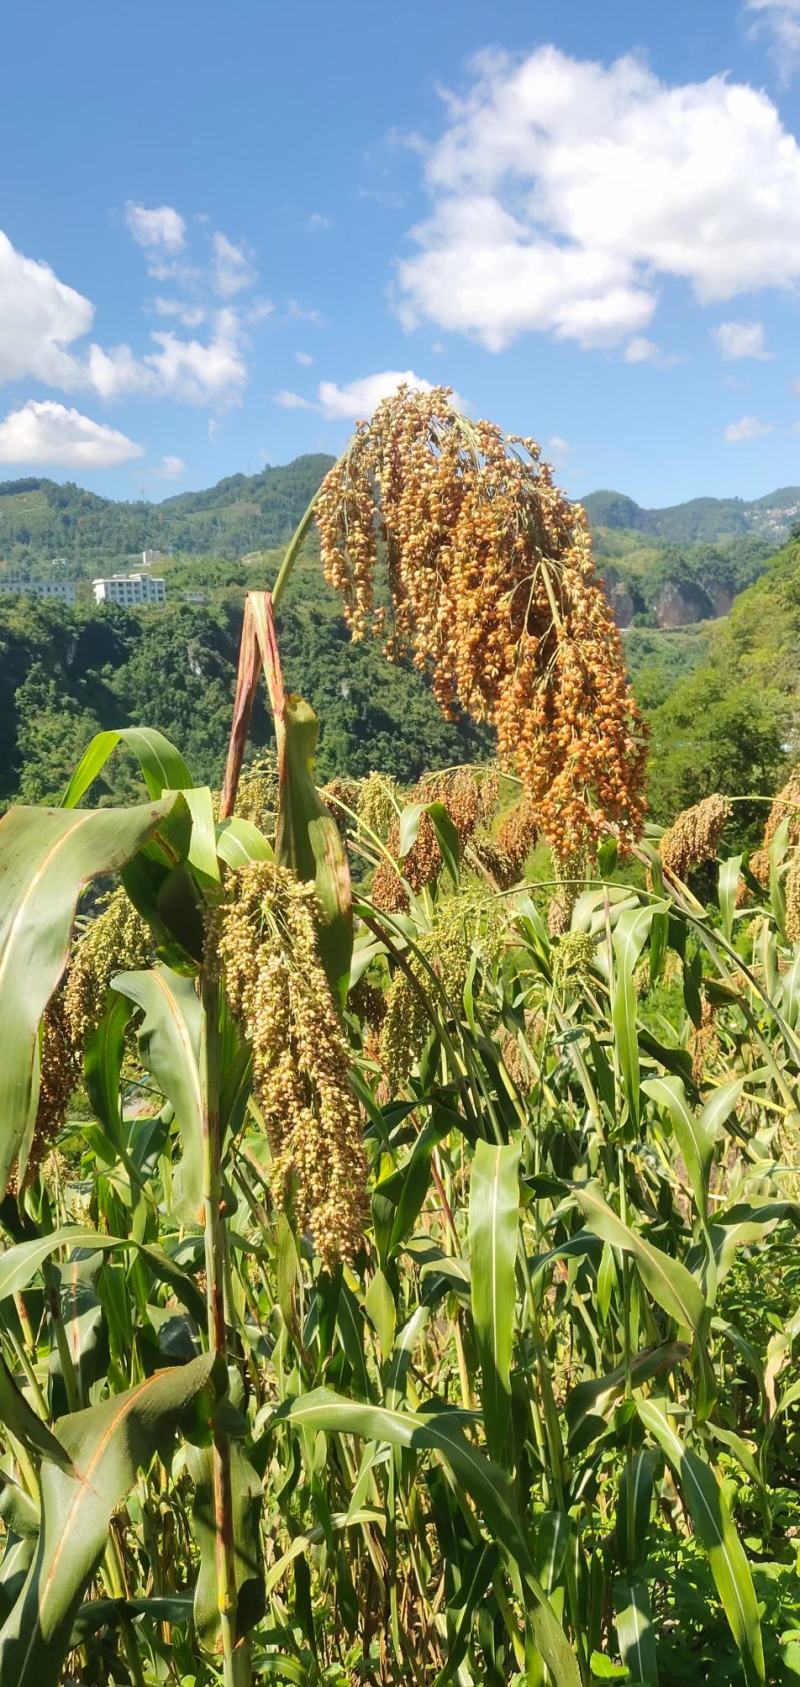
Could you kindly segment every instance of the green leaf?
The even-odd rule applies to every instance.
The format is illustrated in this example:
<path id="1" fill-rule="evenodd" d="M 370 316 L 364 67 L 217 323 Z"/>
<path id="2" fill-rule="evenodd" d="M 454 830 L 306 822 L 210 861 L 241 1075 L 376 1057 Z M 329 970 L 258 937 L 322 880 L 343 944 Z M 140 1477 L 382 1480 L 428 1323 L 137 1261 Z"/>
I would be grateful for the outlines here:
<path id="1" fill-rule="evenodd" d="M 201 1004 L 193 980 L 166 967 L 160 966 L 149 970 L 117 974 L 112 981 L 113 988 L 135 1003 L 145 1014 L 138 1031 L 138 1047 L 143 1064 L 153 1075 L 162 1093 L 173 1107 L 180 1131 L 183 1150 L 180 1172 L 180 1199 L 175 1208 L 179 1215 L 198 1223 L 203 1201 L 203 1162 L 204 1116 L 199 1060 L 201 1021 Z"/>
<path id="2" fill-rule="evenodd" d="M 469 1215 L 469 1248 L 473 1320 L 481 1372 L 481 1396 L 488 1448 L 493 1457 L 503 1464 L 507 1459 L 511 1393 L 510 1372 L 515 1302 L 515 1266 L 519 1217 L 519 1149 L 514 1146 L 494 1146 L 481 1139 L 477 1141 L 471 1175 Z"/>
<path id="3" fill-rule="evenodd" d="M 247 1633 L 262 1617 L 265 1605 L 264 1571 L 261 1556 L 259 1523 L 263 1500 L 262 1482 L 237 1440 L 230 1440 L 230 1457 L 234 1571 L 237 1595 L 236 1629 L 239 1634 Z M 222 1651 L 216 1563 L 217 1537 L 214 1514 L 213 1453 L 210 1448 L 188 1448 L 187 1463 L 195 1487 L 190 1519 L 192 1532 L 199 1551 L 200 1561 L 193 1608 L 195 1626 L 202 1646 L 209 1652 Z"/>
<path id="4" fill-rule="evenodd" d="M 676 1140 L 687 1169 L 697 1209 L 704 1221 L 708 1219 L 708 1185 L 714 1150 L 714 1139 L 705 1119 L 696 1117 L 687 1104 L 684 1086 L 677 1076 L 646 1080 L 642 1087 L 648 1095 L 666 1109 L 671 1119 Z"/>
<path id="5" fill-rule="evenodd" d="M 131 750 L 139 762 L 149 797 L 158 799 L 166 791 L 186 790 L 192 787 L 194 781 L 180 754 L 165 736 L 155 729 L 135 727 L 103 731 L 93 738 L 72 776 L 62 801 L 61 807 L 72 809 L 79 804 L 83 795 L 100 773 L 116 747 L 121 743 Z"/>
<path id="6" fill-rule="evenodd" d="M 0 1125 L 0 1195 L 6 1190 L 9 1174 L 33 1117 L 38 1097 L 38 1027 L 46 1006 L 65 969 L 76 905 L 84 885 L 101 875 L 118 871 L 166 822 L 179 799 L 173 795 L 161 801 L 124 810 L 68 811 L 61 809 L 11 808 L 0 822 L 0 852 L 4 864 L 0 894 L 0 1046 L 3 1050 L 3 1107 Z"/>
<path id="7" fill-rule="evenodd" d="M 400 816 L 398 856 L 401 861 L 406 857 L 416 842 L 421 818 L 426 806 L 421 802 L 405 805 Z"/>
<path id="8" fill-rule="evenodd" d="M 232 868 L 239 868 L 257 861 L 274 860 L 274 851 L 272 846 L 256 825 L 250 821 L 234 815 L 216 825 L 216 848 L 219 859 Z"/>
<path id="9" fill-rule="evenodd" d="M 63 1245 L 73 1250 L 111 1251 L 134 1248 L 159 1280 L 169 1284 L 201 1325 L 205 1323 L 205 1302 L 193 1281 L 160 1246 L 137 1241 L 134 1237 L 119 1238 L 68 1224 L 29 1242 L 18 1244 L 0 1256 L 0 1301 L 27 1288 L 47 1259 Z"/>
<path id="10" fill-rule="evenodd" d="M 111 989 L 107 994 L 105 1010 L 98 1026 L 88 1039 L 84 1053 L 84 1074 L 87 1093 L 93 1111 L 102 1124 L 113 1147 L 119 1152 L 123 1145 L 123 1124 L 120 1103 L 120 1076 L 125 1047 L 125 1033 L 132 1014 L 131 1002 Z"/>
<path id="11" fill-rule="evenodd" d="M 734 1527 L 725 1497 L 710 1466 L 679 1438 L 660 1402 L 639 1400 L 636 1406 L 643 1425 L 659 1443 L 678 1480 L 698 1538 L 707 1553 L 714 1580 L 741 1658 L 747 1687 L 761 1687 L 765 1680 L 763 1646 L 756 1598 L 747 1557 Z"/>
<path id="12" fill-rule="evenodd" d="M 138 1469 L 148 1466 L 156 1449 L 165 1453 L 177 1429 L 191 1414 L 207 1421 L 225 1383 L 225 1366 L 208 1354 L 184 1366 L 157 1372 L 131 1389 L 89 1409 L 65 1417 L 55 1425 L 58 1436 L 74 1462 L 75 1476 L 46 1463 L 42 1466 L 42 1526 L 37 1553 L 21 1593 L 0 1634 L 0 1679 L 17 1687 L 58 1687 L 65 1655 L 82 1595 L 102 1556 L 112 1513 L 131 1491 Z"/>
<path id="13" fill-rule="evenodd" d="M 534 1570 L 530 1550 L 513 1505 L 513 1487 L 507 1474 L 470 1444 L 450 1414 L 397 1411 L 353 1402 L 322 1388 L 283 1404 L 273 1416 L 272 1423 L 287 1419 L 304 1428 L 353 1435 L 418 1451 L 440 1452 L 483 1515 L 487 1525 L 503 1551 L 514 1559 L 535 1602 L 532 1620 L 537 1643 L 558 1687 L 580 1687 L 580 1675 L 575 1657 Z"/>
<path id="14" fill-rule="evenodd" d="M 383 1270 L 378 1269 L 371 1279 L 364 1298 L 364 1307 L 378 1337 L 382 1358 L 386 1360 L 393 1350 L 396 1324 L 396 1310 L 394 1298 Z"/>
<path id="15" fill-rule="evenodd" d="M 444 804 L 439 801 L 432 801 L 425 808 L 436 836 L 443 862 L 456 889 L 458 889 L 460 881 L 460 836 L 457 828 Z"/>
<path id="16" fill-rule="evenodd" d="M 611 996 L 612 1020 L 623 1086 L 632 1118 L 638 1123 L 640 1078 L 639 1049 L 636 1021 L 638 1000 L 634 982 L 634 970 L 656 912 L 665 912 L 669 904 L 661 902 L 626 910 L 619 915 L 613 936 L 614 967 Z"/>
<path id="17" fill-rule="evenodd" d="M 596 1186 L 590 1184 L 576 1188 L 575 1194 L 590 1229 L 604 1241 L 635 1258 L 641 1277 L 652 1296 L 679 1325 L 690 1328 L 698 1339 L 702 1341 L 707 1311 L 705 1299 L 699 1286 L 684 1265 L 654 1247 L 636 1232 L 626 1226 L 604 1201 Z"/>
<path id="18" fill-rule="evenodd" d="M 290 693 L 286 698 L 284 716 L 285 746 L 275 853 L 277 860 L 302 880 L 314 882 L 322 911 L 318 937 L 320 955 L 335 1002 L 343 1009 L 346 1000 L 353 943 L 352 894 L 346 852 L 336 821 L 321 800 L 312 775 L 319 728 L 317 716 L 307 703 Z"/>
<path id="19" fill-rule="evenodd" d="M 736 897 L 740 876 L 743 856 L 740 854 L 719 864 L 718 893 L 723 932 L 727 940 L 731 940 L 736 904 Z"/>
<path id="20" fill-rule="evenodd" d="M 53 1462 L 66 1470 L 71 1470 L 72 1466 L 70 1456 L 39 1416 L 34 1412 L 17 1386 L 1 1354 L 0 1356 L 0 1423 L 31 1453 Z"/>
<path id="21" fill-rule="evenodd" d="M 616 1626 L 620 1653 L 631 1680 L 644 1687 L 658 1687 L 658 1673 L 655 1635 L 647 1585 L 642 1581 L 627 1582 L 620 1580 L 615 1583 L 614 1595 Z"/>

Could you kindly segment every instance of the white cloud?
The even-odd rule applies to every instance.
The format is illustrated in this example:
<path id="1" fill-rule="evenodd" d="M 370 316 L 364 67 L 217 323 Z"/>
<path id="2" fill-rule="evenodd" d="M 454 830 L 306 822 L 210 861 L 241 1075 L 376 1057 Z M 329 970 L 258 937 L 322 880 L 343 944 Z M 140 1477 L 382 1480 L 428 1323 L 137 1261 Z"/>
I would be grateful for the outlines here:
<path id="1" fill-rule="evenodd" d="M 159 465 L 150 472 L 157 477 L 166 480 L 175 480 L 180 478 L 186 473 L 187 463 L 179 455 L 166 454 L 161 459 Z"/>
<path id="2" fill-rule="evenodd" d="M 306 219 L 305 226 L 308 232 L 312 233 L 326 231 L 332 229 L 335 225 L 335 219 L 328 215 L 318 212 L 314 212 Z"/>
<path id="3" fill-rule="evenodd" d="M 670 367 L 682 360 L 678 354 L 665 352 L 656 342 L 645 336 L 636 336 L 628 342 L 625 348 L 624 357 L 626 362 L 633 363 L 650 363 L 663 368 Z"/>
<path id="4" fill-rule="evenodd" d="M 149 336 L 156 349 L 138 358 L 125 343 L 106 350 L 95 343 L 89 348 L 87 369 L 88 382 L 106 399 L 113 399 L 130 392 L 169 397 L 188 403 L 223 407 L 240 400 L 248 377 L 247 366 L 242 352 L 241 331 L 236 312 L 229 308 L 217 312 L 212 337 L 205 343 L 195 339 L 184 340 L 170 330 L 154 332 Z"/>
<path id="5" fill-rule="evenodd" d="M 292 299 L 288 302 L 286 314 L 289 320 L 305 322 L 313 326 L 320 327 L 324 325 L 324 319 L 318 309 L 304 307 L 298 300 Z"/>
<path id="6" fill-rule="evenodd" d="M 180 299 L 162 296 L 156 296 L 152 302 L 152 309 L 156 315 L 163 317 L 172 317 L 181 322 L 184 327 L 193 328 L 201 325 L 205 319 L 206 313 L 202 306 L 189 303 Z"/>
<path id="7" fill-rule="evenodd" d="M 215 232 L 212 238 L 213 256 L 213 289 L 223 298 L 233 297 L 239 292 L 252 286 L 258 278 L 257 272 L 243 246 L 234 244 L 222 232 Z"/>
<path id="8" fill-rule="evenodd" d="M 274 402 L 282 408 L 300 410 L 319 410 L 319 405 L 288 389 L 282 389 L 274 395 Z"/>
<path id="9" fill-rule="evenodd" d="M 315 360 L 313 356 L 303 351 L 297 351 L 295 354 L 295 361 L 302 366 L 312 366 Z"/>
<path id="10" fill-rule="evenodd" d="M 319 382 L 316 402 L 285 388 L 274 395 L 274 402 L 286 409 L 310 410 L 320 413 L 328 420 L 358 420 L 370 417 L 380 401 L 397 391 L 402 384 L 419 391 L 432 391 L 432 383 L 408 370 L 403 372 L 387 371 L 361 378 L 341 386 L 331 381 Z M 463 409 L 463 401 L 454 392 L 453 403 Z"/>
<path id="11" fill-rule="evenodd" d="M 22 465 L 56 465 L 77 468 L 114 468 L 142 455 L 142 448 L 116 429 L 98 423 L 76 410 L 51 401 L 38 402 L 31 400 L 7 416 L 0 424 L 0 462 Z"/>
<path id="12" fill-rule="evenodd" d="M 766 436 L 773 431 L 772 425 L 764 423 L 760 419 L 750 416 L 745 416 L 738 421 L 727 426 L 724 431 L 724 438 L 727 443 L 739 443 L 749 441 Z"/>
<path id="13" fill-rule="evenodd" d="M 75 382 L 76 361 L 67 348 L 91 329 L 94 310 L 89 300 L 59 280 L 47 263 L 28 258 L 14 248 L 7 236 L 0 230 L 0 382 L 31 377 L 50 385 L 67 386 Z"/>
<path id="14" fill-rule="evenodd" d="M 477 61 L 474 82 L 464 97 L 446 96 L 448 125 L 425 161 L 433 213 L 412 232 L 419 251 L 398 265 L 398 309 L 407 327 L 426 319 L 476 338 L 498 351 L 523 332 L 537 329 L 588 347 L 641 339 L 657 308 L 659 276 L 683 278 L 703 305 L 761 287 L 792 287 L 800 278 L 800 148 L 767 94 L 717 75 L 702 83 L 666 86 L 639 60 L 629 56 L 609 65 L 576 60 L 549 46 L 521 59 L 487 53 Z"/>
<path id="15" fill-rule="evenodd" d="M 746 0 L 746 10 L 754 15 L 754 31 L 759 32 L 763 29 L 770 41 L 773 56 L 783 82 L 787 82 L 792 74 L 800 65 L 800 0 Z"/>
<path id="16" fill-rule="evenodd" d="M 712 337 L 716 342 L 724 359 L 728 361 L 749 358 L 764 361 L 768 360 L 774 355 L 766 349 L 763 324 L 759 322 L 745 323 L 727 321 L 711 330 Z"/>
<path id="17" fill-rule="evenodd" d="M 547 442 L 547 448 L 553 457 L 563 457 L 570 451 L 571 447 L 569 441 L 562 437 L 557 435 L 552 435 Z"/>
<path id="18" fill-rule="evenodd" d="M 186 226 L 184 218 L 172 207 L 166 205 L 154 208 L 147 208 L 139 203 L 128 200 L 124 209 L 126 224 L 135 241 L 147 251 L 159 251 L 163 253 L 174 253 L 183 249 L 186 241 Z"/>

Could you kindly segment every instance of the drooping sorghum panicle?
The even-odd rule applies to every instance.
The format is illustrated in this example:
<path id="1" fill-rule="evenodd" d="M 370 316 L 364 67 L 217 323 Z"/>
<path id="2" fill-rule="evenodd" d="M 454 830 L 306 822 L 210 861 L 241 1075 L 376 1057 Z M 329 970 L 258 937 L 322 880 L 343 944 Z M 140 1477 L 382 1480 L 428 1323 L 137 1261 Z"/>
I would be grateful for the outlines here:
<path id="1" fill-rule="evenodd" d="M 378 772 L 371 772 L 366 778 L 358 782 L 357 810 L 360 821 L 365 828 L 385 840 L 402 804 L 399 791 L 394 781 Z"/>
<path id="2" fill-rule="evenodd" d="M 663 867 L 680 879 L 684 879 L 688 873 L 716 856 L 724 827 L 732 811 L 730 799 L 716 792 L 692 807 L 681 812 L 660 841 L 659 851 Z"/>
<path id="3" fill-rule="evenodd" d="M 231 874 L 226 879 L 224 900 L 210 917 L 206 949 L 219 971 L 231 1007 L 253 1048 L 253 1091 L 264 1115 L 273 1155 L 276 1186 L 285 1194 L 295 1182 L 295 1210 L 301 1227 L 312 1231 L 319 1254 L 329 1268 L 339 1259 L 352 1259 L 362 1242 L 366 1206 L 366 1161 L 359 1109 L 350 1086 L 348 1048 L 318 954 L 315 921 L 319 911 L 313 886 L 296 880 L 287 869 L 260 861 Z"/>
<path id="4" fill-rule="evenodd" d="M 695 1084 L 699 1086 L 719 1055 L 721 1047 L 716 1021 L 716 1014 L 713 1004 L 704 998 L 701 1011 L 701 1023 L 699 1027 L 693 1025 L 689 1038 L 689 1051 L 692 1057 L 692 1074 Z"/>
<path id="5" fill-rule="evenodd" d="M 316 508 L 326 577 L 343 595 L 347 617 L 356 637 L 371 629 L 384 636 L 389 654 L 410 650 L 416 666 L 430 673 L 435 696 L 448 717 L 460 710 L 495 727 L 501 764 L 516 769 L 556 852 L 567 856 L 613 824 L 624 844 L 639 835 L 644 805 L 645 733 L 625 675 L 621 641 L 610 607 L 596 579 L 585 515 L 556 486 L 534 440 L 507 438 L 490 422 L 468 423 L 454 408 L 447 388 L 425 393 L 401 391 L 379 404 L 370 423 L 360 424 L 346 456 L 326 476 Z M 374 587 L 379 543 L 385 546 L 392 619 L 375 606 Z"/>
<path id="6" fill-rule="evenodd" d="M 36 1117 L 25 1168 L 24 1183 L 28 1184 L 39 1166 L 49 1153 L 55 1140 L 65 1123 L 68 1105 L 79 1083 L 81 1072 L 80 1052 L 75 1048 L 65 1014 L 63 988 L 59 988 L 47 1005 L 40 1027 L 40 1083 Z M 14 1169 L 8 1181 L 8 1191 L 13 1194 L 19 1193 L 18 1169 Z"/>
<path id="7" fill-rule="evenodd" d="M 359 781 L 336 775 L 319 792 L 321 799 L 327 806 L 343 839 L 347 838 L 356 823 L 345 810 L 356 811 L 359 794 Z"/>
<path id="8" fill-rule="evenodd" d="M 785 903 L 785 922 L 787 936 L 792 943 L 800 942 L 800 847 L 796 847 L 791 856 L 784 885 Z"/>
<path id="9" fill-rule="evenodd" d="M 795 769 L 773 801 L 765 827 L 763 842 L 763 848 L 768 851 L 774 837 L 784 821 L 788 821 L 788 843 L 792 846 L 800 845 L 800 771 Z"/>
<path id="10" fill-rule="evenodd" d="M 242 769 L 237 790 L 234 811 L 237 816 L 250 821 L 266 833 L 273 833 L 276 825 L 278 806 L 278 779 L 277 758 L 274 752 L 265 751 L 251 763 Z"/>
<path id="11" fill-rule="evenodd" d="M 102 910 L 79 937 L 72 951 L 63 988 L 63 1011 L 66 1029 L 76 1050 L 82 1051 L 88 1038 L 100 1023 L 111 978 L 118 972 L 140 969 L 150 965 L 155 943 L 150 928 L 131 903 L 123 887 L 119 887 L 106 898 Z"/>
<path id="12" fill-rule="evenodd" d="M 553 978 L 562 983 L 570 978 L 580 982 L 588 980 L 596 958 L 596 943 L 589 933 L 569 930 L 562 935 L 553 953 Z"/>
<path id="13" fill-rule="evenodd" d="M 430 998 L 439 1017 L 448 1018 L 449 1008 L 459 1013 L 474 948 L 478 940 L 480 906 L 465 899 L 454 899 L 438 906 L 432 927 L 416 937 L 416 951 L 408 950 L 409 970 L 421 988 L 417 988 L 405 970 L 397 969 L 386 997 L 386 1009 L 380 1030 L 380 1061 L 392 1089 L 404 1084 L 421 1052 L 433 1025 L 424 997 Z M 447 999 L 446 1005 L 431 978 L 429 968 L 436 975 Z"/>
<path id="14" fill-rule="evenodd" d="M 760 885 L 766 888 L 769 884 L 770 878 L 770 862 L 768 848 L 762 847 L 751 854 L 748 864 L 751 872 Z"/>
<path id="15" fill-rule="evenodd" d="M 462 850 L 472 837 L 497 792 L 497 778 L 493 771 L 480 776 L 468 767 L 424 776 L 409 794 L 408 804 L 441 802 L 458 832 Z M 425 812 L 420 816 L 416 840 L 401 862 L 402 874 L 417 894 L 438 875 L 444 863 L 433 823 Z M 387 861 L 381 861 L 373 878 L 372 897 L 376 905 L 388 911 L 397 911 L 405 907 L 407 898 L 400 876 Z M 400 846 L 400 821 L 396 816 L 388 834 L 387 849 L 397 859 Z"/>

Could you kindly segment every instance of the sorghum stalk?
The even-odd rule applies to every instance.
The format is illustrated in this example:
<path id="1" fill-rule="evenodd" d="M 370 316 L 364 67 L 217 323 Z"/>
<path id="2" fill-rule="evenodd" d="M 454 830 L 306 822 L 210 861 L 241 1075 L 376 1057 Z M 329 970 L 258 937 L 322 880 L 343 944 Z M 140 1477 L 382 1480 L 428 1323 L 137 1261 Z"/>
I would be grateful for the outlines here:
<path id="1" fill-rule="evenodd" d="M 199 981 L 202 1006 L 200 1064 L 203 1104 L 203 1186 L 206 1282 L 209 1340 L 214 1352 L 225 1361 L 227 1347 L 224 1297 L 225 1221 L 221 1210 L 222 1190 L 222 1148 L 219 1103 L 219 989 L 204 963 Z M 214 1424 L 212 1459 L 216 1554 L 217 1596 L 223 1647 L 223 1675 L 225 1687 L 249 1687 L 251 1679 L 249 1649 L 245 1641 L 236 1635 L 237 1597 L 230 1444 L 228 1433 Z"/>

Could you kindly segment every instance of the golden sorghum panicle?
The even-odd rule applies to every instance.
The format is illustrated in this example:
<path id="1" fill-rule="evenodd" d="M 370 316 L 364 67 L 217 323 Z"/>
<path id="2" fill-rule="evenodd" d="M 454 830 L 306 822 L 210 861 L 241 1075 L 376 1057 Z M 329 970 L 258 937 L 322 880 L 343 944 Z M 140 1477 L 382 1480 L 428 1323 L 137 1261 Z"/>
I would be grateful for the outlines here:
<path id="1" fill-rule="evenodd" d="M 785 895 L 785 922 L 787 936 L 792 943 L 800 942 L 800 848 L 795 848 L 790 861 L 786 876 L 784 889 Z"/>
<path id="2" fill-rule="evenodd" d="M 788 844 L 794 846 L 800 844 L 800 771 L 794 770 L 774 800 L 766 822 L 762 848 L 768 851 L 773 838 L 784 821 L 788 821 Z"/>
<path id="3" fill-rule="evenodd" d="M 319 793 L 322 800 L 328 808 L 336 824 L 342 838 L 346 839 L 356 824 L 347 810 L 356 811 L 359 794 L 359 782 L 342 776 L 335 776 L 322 787 Z"/>
<path id="4" fill-rule="evenodd" d="M 64 1125 L 69 1102 L 80 1080 L 81 1068 L 80 1054 L 73 1044 L 65 1017 L 63 991 L 59 990 L 48 1003 L 41 1024 L 40 1063 L 40 1085 L 36 1118 L 25 1171 L 26 1185 L 42 1161 L 49 1153 L 53 1142 Z M 9 1191 L 18 1193 L 16 1172 L 9 1181 Z"/>
<path id="5" fill-rule="evenodd" d="M 732 811 L 731 800 L 720 794 L 714 794 L 679 814 L 660 842 L 659 851 L 663 867 L 680 879 L 684 879 L 687 873 L 716 856 L 723 829 Z"/>
<path id="6" fill-rule="evenodd" d="M 458 831 L 462 850 L 469 841 L 497 794 L 497 775 L 491 770 L 481 777 L 468 767 L 424 776 L 409 794 L 408 804 L 441 802 Z M 444 861 L 430 816 L 424 813 L 420 817 L 416 840 L 401 862 L 402 874 L 416 894 L 433 880 L 441 870 Z M 388 861 L 381 861 L 373 877 L 372 896 L 376 905 L 388 911 L 397 911 L 405 907 L 407 898 L 401 878 Z M 388 834 L 387 849 L 396 858 L 400 847 L 400 821 L 396 816 Z"/>
<path id="7" fill-rule="evenodd" d="M 404 970 L 397 969 L 387 994 L 385 1015 L 380 1030 L 380 1060 L 390 1085 L 394 1089 L 404 1084 L 423 1048 L 432 1026 L 424 997 L 429 997 L 439 1018 L 447 1017 L 448 1010 L 430 976 L 429 967 L 437 975 L 453 1011 L 459 1013 L 474 947 L 478 940 L 480 906 L 461 899 L 440 903 L 431 929 L 416 936 L 416 946 L 420 953 L 408 951 L 409 969 L 422 988 L 423 996 Z"/>
<path id="8" fill-rule="evenodd" d="M 349 1083 L 349 1052 L 317 950 L 315 917 L 319 911 L 313 885 L 301 883 L 285 868 L 261 861 L 227 876 L 224 901 L 210 918 L 206 950 L 216 961 L 230 1005 L 253 1048 L 253 1091 L 263 1112 L 273 1154 L 276 1181 L 285 1193 L 295 1177 L 295 1208 L 300 1226 L 312 1231 L 320 1257 L 329 1268 L 340 1258 L 352 1259 L 362 1240 L 366 1206 L 366 1160 L 359 1109 Z"/>
<path id="9" fill-rule="evenodd" d="M 76 1050 L 82 1050 L 89 1036 L 100 1022 L 110 981 L 116 972 L 140 969 L 150 965 L 155 944 L 150 928 L 131 903 L 124 889 L 120 887 L 106 898 L 102 910 L 77 940 L 71 956 L 63 988 L 63 1009 L 66 1028 Z"/>
<path id="10" fill-rule="evenodd" d="M 589 933 L 578 931 L 567 931 L 560 939 L 553 953 L 553 978 L 559 982 L 572 978 L 580 982 L 586 981 L 589 977 L 596 958 L 596 943 Z"/>
<path id="11" fill-rule="evenodd" d="M 472 838 L 471 849 L 480 864 L 491 876 L 501 889 L 508 889 L 519 881 L 525 861 L 535 845 L 539 830 L 536 805 L 524 797 L 504 815 L 495 837 L 488 832 Z"/>
<path id="12" fill-rule="evenodd" d="M 278 779 L 277 758 L 274 751 L 265 751 L 250 764 L 242 769 L 237 790 L 234 812 L 238 817 L 249 820 L 265 833 L 273 833 L 276 825 L 278 806 Z"/>
<path id="13" fill-rule="evenodd" d="M 689 1051 L 692 1057 L 692 1074 L 694 1082 L 698 1087 L 703 1081 L 704 1077 L 719 1055 L 721 1045 L 717 1031 L 715 1010 L 712 1004 L 705 999 L 702 1004 L 700 1027 L 693 1026 L 689 1038 Z"/>
<path id="14" fill-rule="evenodd" d="M 326 577 L 344 597 L 346 615 L 356 637 L 371 629 L 385 637 L 389 655 L 410 649 L 416 666 L 430 673 L 435 696 L 448 717 L 460 710 L 495 727 L 501 764 L 515 767 L 555 852 L 567 856 L 614 824 L 624 845 L 639 834 L 644 807 L 645 731 L 625 674 L 621 638 L 595 572 L 585 515 L 553 484 L 552 472 L 533 439 L 507 438 L 489 422 L 469 423 L 452 405 L 450 391 L 441 387 L 425 394 L 401 390 L 378 405 L 371 422 L 360 424 L 348 451 L 323 482 L 316 512 Z M 379 541 L 384 542 L 392 619 L 375 606 L 374 587 Z"/>
<path id="15" fill-rule="evenodd" d="M 762 847 L 751 854 L 748 864 L 751 872 L 758 882 L 765 888 L 769 886 L 770 878 L 770 862 L 768 848 Z"/>
<path id="16" fill-rule="evenodd" d="M 402 804 L 400 792 L 394 781 L 378 772 L 372 772 L 358 783 L 357 808 L 359 819 L 366 828 L 385 840 Z"/>

